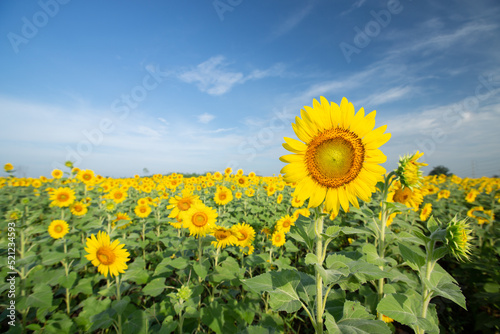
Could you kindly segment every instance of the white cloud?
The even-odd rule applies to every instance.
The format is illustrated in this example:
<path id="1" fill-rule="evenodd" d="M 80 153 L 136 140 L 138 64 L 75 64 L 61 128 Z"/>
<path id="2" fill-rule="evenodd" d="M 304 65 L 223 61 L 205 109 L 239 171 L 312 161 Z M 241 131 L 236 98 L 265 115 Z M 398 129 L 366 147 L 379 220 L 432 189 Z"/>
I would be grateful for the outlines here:
<path id="1" fill-rule="evenodd" d="M 212 121 L 215 117 L 214 115 L 210 114 L 205 112 L 204 114 L 198 115 L 198 122 L 205 124 L 206 124 Z"/>
<path id="2" fill-rule="evenodd" d="M 299 10 L 295 12 L 289 16 L 276 27 L 270 34 L 269 41 L 271 41 L 281 36 L 286 34 L 292 30 L 304 20 L 310 13 L 314 7 L 314 2 L 310 2 Z M 364 1 L 366 0 L 361 0 Z"/>
<path id="3" fill-rule="evenodd" d="M 210 58 L 199 64 L 194 68 L 180 72 L 177 76 L 181 81 L 196 84 L 199 90 L 208 94 L 217 96 L 225 94 L 231 90 L 235 85 L 244 83 L 249 80 L 256 80 L 271 76 L 278 76 L 282 74 L 285 67 L 281 64 L 277 64 L 268 69 L 262 70 L 257 69 L 252 71 L 249 75 L 245 75 L 241 72 L 238 72 L 227 69 L 229 65 L 224 56 L 219 55 Z"/>

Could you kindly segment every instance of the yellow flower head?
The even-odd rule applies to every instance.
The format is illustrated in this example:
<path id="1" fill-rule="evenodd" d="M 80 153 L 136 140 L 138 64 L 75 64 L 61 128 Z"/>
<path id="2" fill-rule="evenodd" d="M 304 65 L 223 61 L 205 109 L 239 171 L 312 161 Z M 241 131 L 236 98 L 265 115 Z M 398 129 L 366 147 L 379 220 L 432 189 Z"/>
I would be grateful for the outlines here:
<path id="1" fill-rule="evenodd" d="M 13 170 L 14 168 L 14 166 L 10 163 L 6 163 L 4 166 L 4 170 L 7 172 L 9 172 Z"/>
<path id="2" fill-rule="evenodd" d="M 417 188 L 412 189 L 408 187 L 403 187 L 400 181 L 395 181 L 392 185 L 391 190 L 388 195 L 388 202 L 396 202 L 404 204 L 408 207 L 414 209 L 412 210 L 417 210 L 419 206 L 423 200 L 423 194 L 421 190 Z"/>
<path id="3" fill-rule="evenodd" d="M 233 195 L 231 190 L 224 186 L 219 186 L 216 191 L 215 193 L 214 200 L 216 204 L 221 205 L 225 205 L 230 202 L 233 198 Z"/>
<path id="4" fill-rule="evenodd" d="M 87 205 L 86 205 L 81 202 L 76 202 L 71 205 L 70 206 L 70 210 L 73 215 L 77 216 L 81 216 L 85 215 L 88 211 Z"/>
<path id="5" fill-rule="evenodd" d="M 238 243 L 238 240 L 232 230 L 216 225 L 212 229 L 210 234 L 216 238 L 216 241 L 213 241 L 212 244 L 215 248 L 220 248 L 222 249 L 228 246 L 234 245 Z"/>
<path id="6" fill-rule="evenodd" d="M 285 215 L 287 216 L 282 217 L 277 221 L 276 225 L 275 230 L 279 230 L 285 232 L 283 233 L 288 233 L 290 230 L 291 226 L 294 226 L 295 219 L 289 215 Z"/>
<path id="7" fill-rule="evenodd" d="M 53 220 L 49 226 L 48 231 L 50 236 L 55 239 L 63 238 L 69 231 L 69 226 L 66 221 L 60 220 Z"/>
<path id="8" fill-rule="evenodd" d="M 51 205 L 54 206 L 63 207 L 67 207 L 71 205 L 75 200 L 75 192 L 71 188 L 65 187 L 61 187 L 63 188 L 58 188 L 52 191 L 50 194 Z"/>
<path id="9" fill-rule="evenodd" d="M 148 217 L 152 210 L 150 206 L 145 204 L 146 205 L 137 205 L 134 209 L 135 214 L 140 218 L 144 218 Z"/>
<path id="10" fill-rule="evenodd" d="M 124 229 L 131 225 L 132 223 L 131 219 L 127 213 L 118 212 L 116 215 L 116 218 L 113 220 L 112 225 L 114 227 L 118 225 L 119 230 L 120 229 Z"/>
<path id="11" fill-rule="evenodd" d="M 231 229 L 236 237 L 237 237 L 237 243 L 240 247 L 244 247 L 252 243 L 255 238 L 255 231 L 249 224 L 243 223 L 239 223 L 237 224 L 232 226 Z"/>
<path id="12" fill-rule="evenodd" d="M 284 245 L 286 241 L 284 232 L 279 230 L 276 230 L 272 235 L 272 244 L 277 247 L 280 247 Z"/>
<path id="13" fill-rule="evenodd" d="M 465 200 L 469 203 L 470 203 L 474 202 L 476 198 L 479 193 L 480 192 L 476 189 L 471 189 L 467 194 L 465 198 Z"/>
<path id="14" fill-rule="evenodd" d="M 117 276 L 121 273 L 124 273 L 128 267 L 126 263 L 130 260 L 129 258 L 130 254 L 118 240 L 111 242 L 109 235 L 105 232 L 99 231 L 97 237 L 93 234 L 87 240 L 85 250 L 88 254 L 84 256 L 96 267 L 100 273 L 107 277 L 108 273 L 112 276 Z"/>
<path id="15" fill-rule="evenodd" d="M 183 225 L 184 228 L 188 228 L 190 232 L 190 235 L 199 236 L 205 236 L 215 225 L 218 215 L 215 209 L 206 206 L 201 201 L 194 204 L 186 211 L 180 212 L 180 219 L 182 219 Z"/>
<path id="16" fill-rule="evenodd" d="M 82 182 L 88 185 L 91 185 L 95 179 L 95 175 L 94 171 L 90 170 L 80 170 L 77 175 L 77 178 Z"/>
<path id="17" fill-rule="evenodd" d="M 420 215 L 420 220 L 422 221 L 426 221 L 432 212 L 432 204 L 430 203 L 426 203 L 422 209 Z"/>
<path id="18" fill-rule="evenodd" d="M 169 201 L 170 205 L 167 206 L 167 208 L 172 210 L 169 215 L 170 218 L 174 218 L 178 216 L 180 212 L 186 211 L 190 209 L 192 205 L 200 201 L 198 196 L 193 194 L 188 190 L 184 190 L 181 192 L 181 196 L 175 196 L 170 198 Z"/>
<path id="19" fill-rule="evenodd" d="M 437 199 L 439 200 L 445 198 L 443 199 L 448 199 L 450 195 L 450 191 L 446 189 L 439 191 Z"/>
<path id="20" fill-rule="evenodd" d="M 391 138 L 391 134 L 385 133 L 386 125 L 374 130 L 376 111 L 366 116 L 362 107 L 356 114 L 353 104 L 344 97 L 339 105 L 330 103 L 322 96 L 319 102 L 313 99 L 313 108 L 305 106 L 301 113 L 301 118 L 296 117 L 296 123 L 292 125 L 299 140 L 288 138 L 284 138 L 286 142 L 283 147 L 295 154 L 284 155 L 279 159 L 288 164 L 280 170 L 286 183 L 298 182 L 293 195 L 303 200 L 309 199 L 308 207 L 318 207 L 323 201 L 328 212 L 332 211 L 337 215 L 341 206 L 347 213 L 350 203 L 359 209 L 358 197 L 365 201 L 369 201 L 371 194 L 376 191 L 376 183 L 381 180 L 386 171 L 380 164 L 386 162 L 386 156 L 378 149 Z"/>
<path id="21" fill-rule="evenodd" d="M 62 177 L 63 176 L 63 172 L 62 171 L 58 169 L 54 169 L 51 173 L 51 175 L 54 179 L 58 179 Z"/>

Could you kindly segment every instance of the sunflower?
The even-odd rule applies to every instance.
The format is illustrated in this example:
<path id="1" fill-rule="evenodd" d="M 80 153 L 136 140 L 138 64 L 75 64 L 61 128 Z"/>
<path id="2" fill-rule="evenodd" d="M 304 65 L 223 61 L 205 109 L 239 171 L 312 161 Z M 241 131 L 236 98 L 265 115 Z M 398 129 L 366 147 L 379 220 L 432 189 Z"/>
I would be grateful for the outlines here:
<path id="1" fill-rule="evenodd" d="M 279 230 L 276 230 L 272 235 L 272 244 L 277 247 L 280 247 L 285 244 L 286 241 L 284 232 Z"/>
<path id="2" fill-rule="evenodd" d="M 291 203 L 292 206 L 297 208 L 301 207 L 304 203 L 305 200 L 299 198 L 294 196 L 292 196 Z"/>
<path id="3" fill-rule="evenodd" d="M 228 246 L 234 245 L 238 243 L 238 240 L 231 229 L 228 229 L 217 225 L 212 229 L 210 234 L 216 238 L 216 241 L 212 241 L 212 245 L 216 248 L 220 248 L 222 249 Z"/>
<path id="4" fill-rule="evenodd" d="M 241 247 L 245 247 L 252 243 L 255 238 L 255 231 L 249 224 L 243 223 L 239 223 L 237 224 L 232 226 L 231 229 L 236 236 L 237 238 L 237 244 Z"/>
<path id="5" fill-rule="evenodd" d="M 285 138 L 284 148 L 294 153 L 280 157 L 281 162 L 289 163 L 281 171 L 287 183 L 298 182 L 293 195 L 303 200 L 309 198 L 308 207 L 316 207 L 324 202 L 327 210 L 337 215 L 341 205 L 346 212 L 350 203 L 359 208 L 358 197 L 367 202 L 376 190 L 376 183 L 383 179 L 386 170 L 378 164 L 386 162 L 386 157 L 378 148 L 390 139 L 391 135 L 384 132 L 387 126 L 383 126 L 373 130 L 375 123 L 375 111 L 365 117 L 363 107 L 356 114 L 353 105 L 346 98 L 342 99 L 340 106 L 334 103 L 330 103 L 322 96 L 321 103 L 313 99 L 313 108 L 307 107 L 301 111 L 302 118 L 296 117 L 296 123 L 291 125 L 300 140 Z"/>
<path id="6" fill-rule="evenodd" d="M 290 230 L 291 226 L 294 226 L 295 219 L 289 215 L 285 215 L 287 216 L 282 217 L 277 221 L 275 229 L 281 231 L 285 232 L 283 233 L 288 233 Z"/>
<path id="7" fill-rule="evenodd" d="M 193 204 L 187 211 L 183 211 L 180 213 L 180 217 L 183 223 L 183 227 L 188 228 L 190 232 L 190 235 L 201 236 L 205 236 L 214 226 L 217 219 L 218 215 L 215 209 L 208 207 L 200 201 Z"/>
<path id="8" fill-rule="evenodd" d="M 432 204 L 430 203 L 426 203 L 422 209 L 420 215 L 420 220 L 422 221 L 426 221 L 432 212 Z"/>
<path id="9" fill-rule="evenodd" d="M 109 235 L 105 232 L 99 231 L 97 237 L 93 234 L 87 240 L 85 250 L 88 254 L 84 256 L 95 266 L 98 267 L 98 271 L 106 277 L 109 271 L 110 276 L 118 276 L 119 273 L 124 273 L 128 267 L 126 263 L 129 259 L 130 254 L 118 240 L 116 240 L 111 243 Z"/>
<path id="10" fill-rule="evenodd" d="M 77 177 L 79 180 L 87 185 L 90 185 L 94 181 L 95 175 L 94 171 L 90 170 L 80 170 L 77 175 Z"/>
<path id="11" fill-rule="evenodd" d="M 132 224 L 131 218 L 129 217 L 127 213 L 123 213 L 119 212 L 116 214 L 116 218 L 112 221 L 112 227 L 115 227 L 118 223 L 118 228 L 120 229 L 124 229 Z"/>
<path id="12" fill-rule="evenodd" d="M 245 194 L 249 197 L 253 197 L 255 193 L 255 190 L 252 188 L 247 188 L 249 189 L 245 190 Z"/>
<path id="13" fill-rule="evenodd" d="M 182 212 L 189 210 L 194 203 L 200 202 L 199 196 L 193 194 L 188 190 L 184 190 L 181 192 L 181 196 L 175 196 L 169 199 L 170 206 L 169 204 L 166 208 L 172 210 L 169 215 L 170 218 L 174 218 L 178 216 Z"/>
<path id="14" fill-rule="evenodd" d="M 281 194 L 279 194 L 276 200 L 277 204 L 280 204 L 281 203 L 283 199 L 283 195 Z"/>
<path id="15" fill-rule="evenodd" d="M 249 182 L 248 178 L 242 175 L 236 178 L 236 182 L 238 186 L 243 187 L 248 187 L 249 183 Z"/>
<path id="16" fill-rule="evenodd" d="M 54 179 L 58 179 L 62 177 L 63 176 L 63 172 L 62 171 L 58 169 L 54 169 L 51 173 L 51 175 Z"/>
<path id="17" fill-rule="evenodd" d="M 58 188 L 52 191 L 50 195 L 51 205 L 51 206 L 66 207 L 70 206 L 75 200 L 75 193 L 73 189 L 66 187 L 62 187 L 64 188 Z"/>
<path id="18" fill-rule="evenodd" d="M 48 231 L 50 236 L 55 239 L 63 238 L 69 231 L 69 226 L 66 221 L 62 220 L 53 220 L 49 226 Z"/>
<path id="19" fill-rule="evenodd" d="M 115 188 L 109 193 L 108 198 L 112 199 L 114 202 L 118 204 L 121 203 L 126 200 L 127 196 L 127 192 L 123 190 L 120 188 Z"/>
<path id="20" fill-rule="evenodd" d="M 137 205 L 134 209 L 135 214 L 140 218 L 144 218 L 148 217 L 152 210 L 150 206 L 148 205 Z"/>
<path id="21" fill-rule="evenodd" d="M 412 210 L 417 210 L 419 206 L 423 200 L 423 196 L 422 191 L 418 188 L 414 188 L 413 190 L 408 187 L 403 187 L 400 181 L 395 181 L 392 185 L 391 190 L 388 195 L 387 202 L 396 202 L 404 204 L 408 207 L 414 209 Z"/>
<path id="22" fill-rule="evenodd" d="M 437 200 L 439 200 L 443 198 L 446 199 L 448 199 L 450 195 L 450 191 L 446 189 L 439 191 Z"/>
<path id="23" fill-rule="evenodd" d="M 230 175 L 232 173 L 232 169 L 231 167 L 227 167 L 224 171 L 224 172 L 226 175 Z"/>
<path id="24" fill-rule="evenodd" d="M 225 205 L 230 202 L 233 198 L 232 191 L 226 187 L 224 186 L 218 186 L 217 189 L 215 193 L 214 200 L 216 204 L 221 205 Z"/>
<path id="25" fill-rule="evenodd" d="M 14 168 L 14 166 L 10 163 L 6 163 L 4 166 L 4 170 L 7 172 L 9 172 L 13 170 Z"/>
<path id="26" fill-rule="evenodd" d="M 467 223 L 467 218 L 459 221 L 454 217 L 446 229 L 446 241 L 449 251 L 460 261 L 464 261 L 469 260 L 469 256 L 471 253 L 471 246 L 470 242 L 472 239 L 471 235 L 472 231 L 468 222 Z"/>
<path id="27" fill-rule="evenodd" d="M 428 165 L 428 164 L 416 161 L 425 154 L 418 151 L 412 155 L 406 155 L 399 160 L 398 167 L 396 171 L 396 175 L 398 176 L 398 180 L 402 183 L 403 187 L 408 187 L 411 189 L 422 186 L 422 182 L 421 182 L 423 178 L 421 168 Z"/>
<path id="28" fill-rule="evenodd" d="M 476 198 L 479 193 L 480 192 L 476 189 L 471 189 L 467 194 L 465 198 L 465 200 L 469 203 L 470 203 L 474 202 Z"/>
<path id="29" fill-rule="evenodd" d="M 78 216 L 82 216 L 86 214 L 88 212 L 87 205 L 86 205 L 81 202 L 76 202 L 71 205 L 70 206 L 70 210 L 73 215 Z"/>

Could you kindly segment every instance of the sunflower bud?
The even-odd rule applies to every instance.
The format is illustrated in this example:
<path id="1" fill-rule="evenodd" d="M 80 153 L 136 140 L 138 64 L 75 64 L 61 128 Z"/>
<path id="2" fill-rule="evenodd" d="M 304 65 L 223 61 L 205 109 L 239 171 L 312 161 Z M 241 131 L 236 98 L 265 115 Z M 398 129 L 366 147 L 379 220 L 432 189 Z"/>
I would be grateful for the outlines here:
<path id="1" fill-rule="evenodd" d="M 455 216 L 446 229 L 446 241 L 449 251 L 460 261 L 464 262 L 469 260 L 469 256 L 471 253 L 471 247 L 470 242 L 472 239 L 471 235 L 472 231 L 468 222 L 466 222 L 468 218 L 461 220 L 457 220 Z"/>
<path id="2" fill-rule="evenodd" d="M 192 291 L 188 286 L 184 285 L 178 290 L 177 297 L 180 300 L 189 300 L 192 294 Z"/>
<path id="3" fill-rule="evenodd" d="M 406 155 L 400 158 L 398 165 L 398 169 L 396 170 L 396 174 L 401 183 L 403 187 L 407 187 L 413 190 L 413 188 L 419 188 L 423 185 L 421 181 L 423 177 L 422 174 L 421 167 L 428 165 L 426 163 L 418 162 L 416 161 L 425 154 L 418 151 L 412 155 Z"/>

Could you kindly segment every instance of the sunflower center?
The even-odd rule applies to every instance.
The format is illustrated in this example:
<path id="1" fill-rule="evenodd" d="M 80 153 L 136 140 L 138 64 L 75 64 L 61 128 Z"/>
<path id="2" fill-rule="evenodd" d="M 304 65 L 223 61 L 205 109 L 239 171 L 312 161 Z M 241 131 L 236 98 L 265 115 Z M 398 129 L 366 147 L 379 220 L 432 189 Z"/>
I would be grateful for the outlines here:
<path id="1" fill-rule="evenodd" d="M 249 237 L 248 236 L 247 232 L 243 231 L 239 231 L 238 240 L 241 241 L 245 240 Z"/>
<path id="2" fill-rule="evenodd" d="M 191 220 L 194 225 L 198 227 L 202 227 L 206 225 L 208 222 L 208 216 L 203 212 L 196 212 L 192 217 L 192 219 Z"/>
<path id="3" fill-rule="evenodd" d="M 337 188 L 349 183 L 357 177 L 363 165 L 365 154 L 365 148 L 361 139 L 354 133 L 346 129 L 336 128 L 332 128 L 321 133 L 309 143 L 305 156 L 306 167 L 312 178 L 320 184 L 329 188 Z"/>
<path id="4" fill-rule="evenodd" d="M 60 201 L 64 201 L 68 200 L 69 196 L 68 195 L 63 193 L 64 194 L 59 194 L 58 199 Z"/>
<path id="5" fill-rule="evenodd" d="M 182 200 L 178 202 L 178 207 L 181 211 L 185 211 L 189 209 L 190 207 L 190 206 L 189 202 L 185 200 Z"/>
<path id="6" fill-rule="evenodd" d="M 220 230 L 219 230 L 214 233 L 215 238 L 220 241 L 220 240 L 224 240 L 232 235 L 230 231 Z"/>
<path id="7" fill-rule="evenodd" d="M 118 199 L 122 198 L 122 194 L 120 193 L 115 193 L 115 196 L 113 196 L 117 199 Z"/>
<path id="8" fill-rule="evenodd" d="M 57 225 L 54 227 L 54 231 L 58 233 L 61 233 L 63 229 L 61 225 Z"/>
<path id="9" fill-rule="evenodd" d="M 289 220 L 285 220 L 282 225 L 285 229 L 286 228 L 290 227 L 291 223 Z"/>
<path id="10" fill-rule="evenodd" d="M 96 254 L 97 257 L 100 262 L 105 265 L 109 265 L 114 263 L 116 259 L 116 256 L 114 252 L 109 247 L 105 246 L 99 248 Z"/>
<path id="11" fill-rule="evenodd" d="M 227 196 L 225 193 L 221 193 L 220 195 L 219 193 L 219 199 L 221 200 L 225 200 Z"/>
<path id="12" fill-rule="evenodd" d="M 412 191 L 408 188 L 407 187 L 403 189 L 398 189 L 395 193 L 393 199 L 395 202 L 402 203 L 406 203 L 411 196 L 412 195 Z"/>

